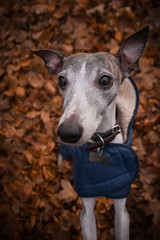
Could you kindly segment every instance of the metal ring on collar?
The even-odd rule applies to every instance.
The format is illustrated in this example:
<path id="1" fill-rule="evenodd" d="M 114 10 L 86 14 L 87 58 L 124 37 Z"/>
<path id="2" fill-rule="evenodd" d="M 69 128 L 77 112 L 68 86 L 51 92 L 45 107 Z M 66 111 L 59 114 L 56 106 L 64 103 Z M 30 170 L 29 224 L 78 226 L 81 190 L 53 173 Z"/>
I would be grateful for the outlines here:
<path id="1" fill-rule="evenodd" d="M 104 139 L 97 133 L 94 134 L 100 139 L 100 140 L 102 144 L 102 148 L 101 146 L 102 149 L 105 145 Z"/>

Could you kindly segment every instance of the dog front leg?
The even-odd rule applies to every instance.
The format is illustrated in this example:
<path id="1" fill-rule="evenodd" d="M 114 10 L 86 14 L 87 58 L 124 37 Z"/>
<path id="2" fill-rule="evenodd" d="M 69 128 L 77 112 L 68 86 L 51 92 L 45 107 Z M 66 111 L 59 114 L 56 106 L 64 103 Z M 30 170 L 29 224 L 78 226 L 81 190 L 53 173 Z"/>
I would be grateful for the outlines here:
<path id="1" fill-rule="evenodd" d="M 81 226 L 82 230 L 83 240 L 97 240 L 97 236 L 96 223 L 94 212 L 95 198 L 82 198 L 82 210 L 80 216 Z"/>
<path id="2" fill-rule="evenodd" d="M 61 154 L 59 154 L 58 157 L 57 162 L 58 166 L 61 165 L 61 164 L 63 160 L 63 158 Z"/>
<path id="3" fill-rule="evenodd" d="M 115 239 L 118 240 L 129 240 L 129 215 L 126 208 L 126 198 L 122 199 L 114 199 L 115 216 Z"/>

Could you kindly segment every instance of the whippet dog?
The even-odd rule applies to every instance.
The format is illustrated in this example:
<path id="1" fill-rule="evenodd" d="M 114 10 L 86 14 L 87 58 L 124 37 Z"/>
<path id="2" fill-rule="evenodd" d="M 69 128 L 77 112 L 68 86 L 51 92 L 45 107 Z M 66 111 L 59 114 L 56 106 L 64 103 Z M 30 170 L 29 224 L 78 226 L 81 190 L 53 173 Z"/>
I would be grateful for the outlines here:
<path id="1" fill-rule="evenodd" d="M 42 58 L 49 72 L 55 74 L 58 79 L 58 84 L 60 91 L 64 98 L 64 102 L 63 106 L 64 112 L 61 117 L 59 122 L 58 131 L 61 141 L 61 154 L 59 159 L 64 158 L 69 160 L 70 155 L 74 158 L 74 167 L 73 176 L 75 187 L 82 200 L 82 210 L 80 215 L 81 227 L 84 240 L 97 240 L 96 222 L 94 214 L 95 196 L 104 196 L 113 198 L 115 211 L 115 236 L 116 240 L 129 240 L 129 215 L 126 209 L 126 199 L 130 191 L 131 185 L 137 175 L 138 170 L 137 155 L 131 147 L 131 130 L 138 104 L 138 93 L 134 82 L 130 77 L 130 72 L 137 69 L 139 60 L 144 50 L 146 44 L 148 33 L 148 27 L 145 28 L 126 39 L 115 56 L 103 52 L 95 53 L 78 53 L 68 57 L 63 53 L 59 51 L 45 49 L 32 52 Z"/>

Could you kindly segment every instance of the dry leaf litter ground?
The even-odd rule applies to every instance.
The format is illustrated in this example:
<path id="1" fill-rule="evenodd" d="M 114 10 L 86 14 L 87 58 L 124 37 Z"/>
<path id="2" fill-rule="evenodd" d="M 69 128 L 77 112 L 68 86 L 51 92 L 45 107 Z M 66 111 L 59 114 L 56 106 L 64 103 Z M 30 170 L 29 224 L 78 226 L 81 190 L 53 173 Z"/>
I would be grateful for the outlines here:
<path id="1" fill-rule="evenodd" d="M 79 215 L 81 207 L 81 202 L 72 185 L 72 169 L 70 163 L 64 161 L 61 165 L 57 167 L 57 161 L 59 142 L 56 132 L 59 118 L 62 112 L 62 98 L 59 93 L 55 77 L 48 74 L 41 60 L 30 53 L 30 49 L 35 49 L 49 48 L 63 51 L 70 55 L 77 52 L 89 52 L 106 51 L 114 55 L 123 40 L 128 36 L 146 25 L 150 25 L 150 34 L 147 49 L 140 62 L 139 70 L 132 75 L 137 83 L 140 93 L 140 104 L 133 131 L 133 147 L 137 151 L 140 162 L 140 171 L 138 179 L 132 186 L 132 191 L 127 202 L 131 223 L 131 240 L 158 240 L 160 233 L 159 229 L 160 219 L 160 186 L 159 182 L 160 166 L 159 122 L 160 114 L 159 107 L 160 85 L 160 13 L 160 6 L 159 1 L 140 0 L 133 1 L 79 0 L 74 1 L 60 0 L 53 1 L 49 0 L 22 1 L 18 0 L 6 1 L 2 0 L 0 4 L 0 46 L 1 50 L 0 67 L 0 199 L 0 240 L 52 240 L 69 240 L 82 240 L 80 229 Z M 114 209 L 112 200 L 99 197 L 96 203 L 96 214 L 99 240 L 114 240 Z"/>

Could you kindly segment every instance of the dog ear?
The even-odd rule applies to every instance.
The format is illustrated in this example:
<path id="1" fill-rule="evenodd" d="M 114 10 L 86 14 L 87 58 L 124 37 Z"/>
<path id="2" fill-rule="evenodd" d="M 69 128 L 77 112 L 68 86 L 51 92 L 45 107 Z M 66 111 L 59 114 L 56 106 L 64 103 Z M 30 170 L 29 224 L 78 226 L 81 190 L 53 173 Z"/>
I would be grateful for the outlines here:
<path id="1" fill-rule="evenodd" d="M 56 75 L 61 71 L 64 63 L 67 56 L 66 54 L 59 51 L 43 49 L 44 50 L 39 50 L 35 51 L 31 50 L 31 52 L 42 58 L 44 62 L 46 67 L 48 68 L 48 72 L 50 73 L 54 73 Z"/>
<path id="2" fill-rule="evenodd" d="M 129 75 L 129 73 L 133 70 L 137 70 L 138 66 L 138 62 L 145 48 L 148 36 L 149 28 L 148 26 L 146 27 L 127 38 L 122 44 L 119 50 L 116 55 L 116 56 L 119 60 L 120 64 L 120 66 L 125 75 Z"/>

